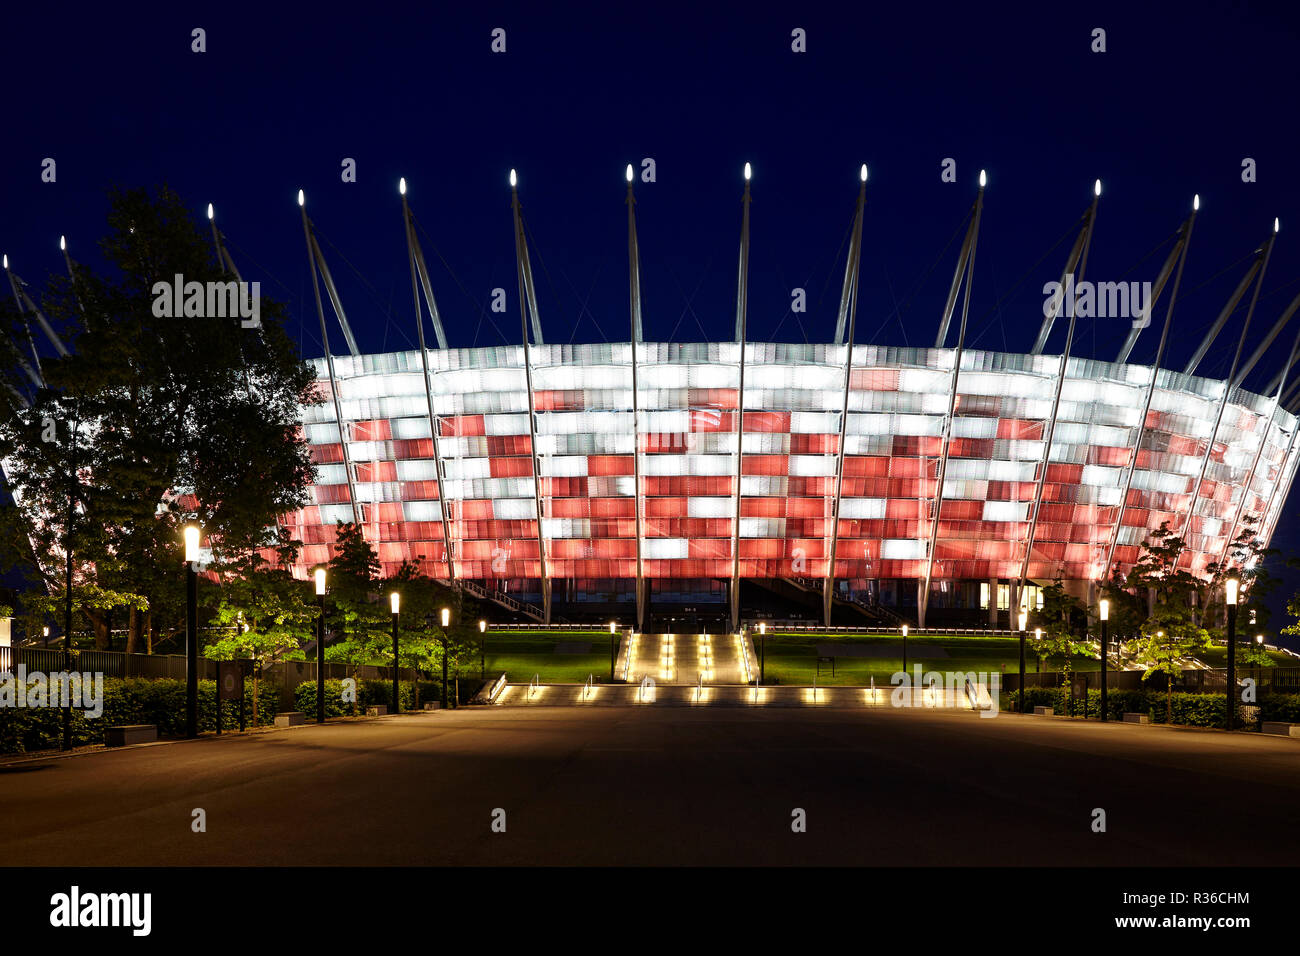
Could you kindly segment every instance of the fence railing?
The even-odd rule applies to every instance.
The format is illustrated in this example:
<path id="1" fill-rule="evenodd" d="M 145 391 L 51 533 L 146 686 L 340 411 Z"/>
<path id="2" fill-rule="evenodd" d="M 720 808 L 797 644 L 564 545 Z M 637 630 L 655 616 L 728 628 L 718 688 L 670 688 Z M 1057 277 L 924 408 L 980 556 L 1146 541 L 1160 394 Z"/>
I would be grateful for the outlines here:
<path id="1" fill-rule="evenodd" d="M 20 664 L 29 672 L 51 673 L 69 670 L 102 674 L 106 677 L 131 678 L 161 678 L 184 679 L 186 675 L 186 657 L 179 655 L 151 655 L 89 649 L 74 650 L 69 658 L 62 649 L 25 647 L 0 647 L 0 672 L 14 672 Z M 317 679 L 317 665 L 315 661 L 280 661 L 263 666 L 262 676 L 266 679 L 288 685 Z M 345 663 L 327 662 L 325 666 L 325 678 L 393 679 L 393 668 L 389 666 L 367 665 L 350 665 Z M 199 679 L 217 679 L 218 661 L 199 658 Z M 416 680 L 420 673 L 414 668 L 398 668 L 399 680 Z M 250 672 L 252 661 L 241 661 Z"/>

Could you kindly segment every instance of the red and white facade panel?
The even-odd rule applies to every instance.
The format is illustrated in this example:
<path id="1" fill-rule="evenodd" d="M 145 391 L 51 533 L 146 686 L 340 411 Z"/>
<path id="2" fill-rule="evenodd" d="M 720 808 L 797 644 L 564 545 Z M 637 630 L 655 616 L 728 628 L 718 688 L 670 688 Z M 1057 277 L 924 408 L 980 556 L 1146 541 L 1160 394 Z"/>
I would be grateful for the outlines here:
<path id="1" fill-rule="evenodd" d="M 1040 481 L 1043 489 L 1027 563 L 1030 579 L 1087 579 L 1097 576 L 1113 543 L 1116 563 L 1132 564 L 1148 531 L 1165 521 L 1188 539 L 1194 571 L 1221 557 L 1237 515 L 1262 517 L 1270 531 L 1295 472 L 1295 417 L 1255 394 L 1234 389 L 1215 434 L 1224 383 L 1160 369 L 1146 422 L 1139 421 L 1151 379 L 1151 368 L 1071 358 L 1056 402 L 1059 357 L 967 351 L 963 354 L 949 445 L 943 444 L 955 351 L 854 345 L 850 376 L 835 568 L 827 569 L 844 398 L 845 345 L 746 345 L 743 433 L 737 441 L 739 344 L 638 344 L 635 414 L 631 383 L 631 344 L 531 346 L 534 418 L 530 426 L 523 346 L 428 352 L 437 433 L 436 457 L 418 351 L 334 358 L 351 475 L 349 479 L 324 360 L 314 361 L 326 401 L 303 410 L 303 424 L 318 470 L 310 505 L 284 519 L 305 542 L 299 572 L 328 558 L 336 521 L 353 519 L 352 494 L 386 571 L 417 556 L 436 577 L 447 573 L 444 533 L 450 534 L 455 575 L 487 582 L 539 578 L 558 580 L 632 579 L 636 576 L 638 508 L 645 578 L 731 578 L 734 540 L 738 540 L 740 577 L 924 578 L 931 560 L 933 579 L 1018 579 L 1026 556 Z M 1043 447 L 1055 408 L 1052 448 Z M 946 453 L 944 489 L 936 487 Z M 1126 500 L 1123 485 L 1136 455 Z"/>

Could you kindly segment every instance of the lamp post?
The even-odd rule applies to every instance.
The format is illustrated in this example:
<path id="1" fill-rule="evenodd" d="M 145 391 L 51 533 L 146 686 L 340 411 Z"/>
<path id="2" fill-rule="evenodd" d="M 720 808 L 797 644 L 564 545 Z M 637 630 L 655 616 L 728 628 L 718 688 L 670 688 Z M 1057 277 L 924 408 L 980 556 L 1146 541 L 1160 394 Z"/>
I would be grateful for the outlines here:
<path id="1" fill-rule="evenodd" d="M 907 672 L 907 639 L 909 631 L 909 627 L 906 623 L 901 626 L 902 644 L 902 671 L 905 676 Z"/>
<path id="2" fill-rule="evenodd" d="M 486 679 L 485 649 L 487 622 L 483 619 L 479 619 L 480 643 L 480 649 L 481 679 Z"/>
<path id="3" fill-rule="evenodd" d="M 1226 699 L 1226 729 L 1231 732 L 1234 728 L 1237 689 L 1236 684 L 1235 650 L 1236 644 L 1236 621 L 1240 579 L 1232 575 L 1225 581 L 1225 599 L 1227 614 L 1227 630 L 1226 634 L 1227 650 Z"/>
<path id="4" fill-rule="evenodd" d="M 1100 693 L 1101 709 L 1100 720 L 1105 723 L 1108 719 L 1107 702 L 1108 627 L 1109 600 L 1104 598 L 1099 601 L 1099 615 L 1101 631 L 1101 674 Z"/>
<path id="5" fill-rule="evenodd" d="M 1256 638 L 1257 646 L 1257 653 L 1255 670 L 1256 688 L 1257 692 L 1259 683 L 1262 678 L 1262 673 L 1258 662 L 1264 653 L 1262 649 L 1264 641 L 1264 634 L 1258 634 Z"/>
<path id="6" fill-rule="evenodd" d="M 185 526 L 183 530 L 186 583 L 186 738 L 195 738 L 198 734 L 198 697 L 197 572 L 196 568 L 199 560 L 200 527 L 192 523 Z"/>
<path id="7" fill-rule="evenodd" d="M 442 700 L 441 705 L 443 710 L 447 710 L 448 704 L 447 684 L 448 676 L 448 652 L 447 629 L 450 624 L 450 609 L 444 606 L 441 610 L 442 642 L 443 647 L 442 662 Z"/>
<path id="8" fill-rule="evenodd" d="M 759 622 L 760 640 L 760 668 L 759 683 L 762 684 L 765 680 L 765 644 L 766 622 Z"/>
<path id="9" fill-rule="evenodd" d="M 1025 659 L 1025 642 L 1027 619 L 1027 610 L 1022 609 L 1018 615 L 1019 635 L 1019 691 L 1018 710 L 1022 715 L 1025 711 L 1026 684 Z"/>
<path id="10" fill-rule="evenodd" d="M 317 714 L 317 722 L 322 725 L 325 721 L 324 673 L 325 665 L 324 645 L 325 641 L 325 615 L 326 569 L 318 566 L 314 571 L 315 587 L 319 608 L 317 627 L 317 692 L 316 696 Z"/>
<path id="11" fill-rule="evenodd" d="M 399 691 L 399 625 L 400 593 L 395 591 L 390 594 L 392 622 L 393 653 L 394 657 L 393 674 L 393 713 L 397 714 L 400 710 Z"/>
<path id="12" fill-rule="evenodd" d="M 610 682 L 613 683 L 615 675 L 616 661 L 615 636 L 616 632 L 616 622 L 611 620 L 609 624 L 610 644 Z"/>

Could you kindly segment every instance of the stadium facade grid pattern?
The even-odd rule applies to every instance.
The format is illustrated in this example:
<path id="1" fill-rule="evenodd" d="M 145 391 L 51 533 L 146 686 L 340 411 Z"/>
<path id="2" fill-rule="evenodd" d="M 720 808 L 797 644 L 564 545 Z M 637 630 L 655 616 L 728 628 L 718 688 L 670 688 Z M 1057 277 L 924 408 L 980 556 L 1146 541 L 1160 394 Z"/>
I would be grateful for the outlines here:
<path id="1" fill-rule="evenodd" d="M 422 558 L 426 573 L 496 586 L 548 577 L 552 580 L 635 579 L 637 511 L 640 507 L 645 579 L 731 578 L 736 497 L 739 493 L 739 573 L 742 578 L 924 579 L 933 529 L 933 580 L 1019 580 L 1061 357 L 964 350 L 937 530 L 931 527 L 954 349 L 853 346 L 835 568 L 828 568 L 846 346 L 747 343 L 739 490 L 736 485 L 739 342 L 699 344 L 639 343 L 639 423 L 634 432 L 630 343 L 530 346 L 536 447 L 533 443 L 523 346 L 427 350 L 442 475 L 435 458 L 418 351 L 333 357 L 354 480 L 348 480 L 325 359 L 313 360 L 326 401 L 303 409 L 304 428 L 318 472 L 309 506 L 285 518 L 303 547 L 295 573 L 329 560 L 337 522 L 359 518 L 387 574 L 407 559 Z M 1153 369 L 1071 356 L 1067 364 L 1026 576 L 1033 579 L 1095 580 L 1113 545 L 1115 565 L 1132 564 L 1148 531 L 1167 521 L 1188 540 L 1188 569 L 1198 573 L 1222 558 L 1239 517 L 1255 516 L 1267 542 L 1295 472 L 1295 417 L 1263 397 L 1234 387 L 1210 448 L 1225 382 L 1159 369 L 1147 421 L 1139 421 Z M 1121 510 L 1123 478 L 1140 438 L 1129 494 Z M 640 455 L 640 489 L 635 486 L 633 454 Z M 451 537 L 452 566 L 448 569 L 444 533 Z M 1193 509 L 1192 493 L 1208 459 Z"/>

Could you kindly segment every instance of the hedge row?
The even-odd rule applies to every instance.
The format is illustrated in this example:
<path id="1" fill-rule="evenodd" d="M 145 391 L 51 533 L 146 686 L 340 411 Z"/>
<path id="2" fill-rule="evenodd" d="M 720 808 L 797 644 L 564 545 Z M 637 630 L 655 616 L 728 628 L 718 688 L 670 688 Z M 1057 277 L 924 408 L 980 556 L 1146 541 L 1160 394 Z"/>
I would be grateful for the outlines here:
<path id="1" fill-rule="evenodd" d="M 70 711 L 73 746 L 103 742 L 104 728 L 125 724 L 155 724 L 160 736 L 183 737 L 185 729 L 186 690 L 184 680 L 137 678 L 105 678 L 103 684 L 103 714 L 93 719 L 77 708 Z M 56 707 L 0 707 L 0 753 L 23 753 L 60 747 L 62 742 L 63 711 Z M 200 732 L 216 730 L 216 681 L 202 679 L 198 684 L 198 724 Z M 262 680 L 259 687 L 259 724 L 273 724 L 280 691 L 277 685 Z M 238 728 L 239 710 L 237 702 L 227 701 L 222 704 L 223 728 Z M 247 725 L 252 723 L 252 681 L 245 681 L 244 710 Z"/>
<path id="2" fill-rule="evenodd" d="M 1227 712 L 1225 695 L 1176 692 L 1172 695 L 1172 724 L 1201 727 L 1224 727 Z M 1107 707 L 1108 719 L 1118 721 L 1127 713 L 1139 713 L 1148 716 L 1153 723 L 1166 723 L 1167 699 L 1165 691 L 1145 690 L 1117 690 L 1108 692 Z M 1262 696 L 1257 705 L 1243 705 L 1238 712 L 1239 725 L 1249 729 L 1258 726 L 1258 721 L 1279 721 L 1300 722 L 1300 695 L 1271 694 Z M 1027 688 L 1025 692 L 1026 711 L 1031 711 L 1036 706 L 1052 707 L 1057 715 L 1084 716 L 1085 708 L 1083 696 L 1071 697 L 1068 688 Z M 1088 689 L 1086 711 L 1088 718 L 1099 718 L 1101 709 L 1101 694 L 1099 689 Z M 1019 696 L 1016 690 L 1004 695 L 1003 708 L 1013 710 L 1017 708 Z"/>
<path id="3" fill-rule="evenodd" d="M 326 717 L 336 717 L 364 713 L 365 707 L 373 705 L 385 705 L 392 711 L 392 680 L 357 680 L 356 685 L 356 702 L 344 702 L 344 683 L 342 679 L 326 679 L 325 685 Z M 295 708 L 307 716 L 315 715 L 317 684 L 313 681 L 301 683 L 294 690 Z M 419 709 L 416 702 L 416 685 L 411 682 L 400 682 L 399 689 L 401 709 L 407 711 Z M 440 684 L 432 681 L 419 681 L 419 704 L 441 700 Z"/>

